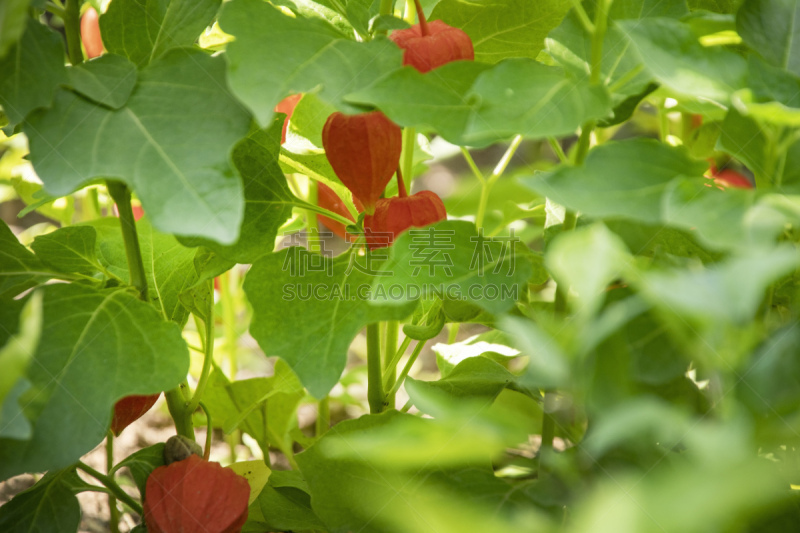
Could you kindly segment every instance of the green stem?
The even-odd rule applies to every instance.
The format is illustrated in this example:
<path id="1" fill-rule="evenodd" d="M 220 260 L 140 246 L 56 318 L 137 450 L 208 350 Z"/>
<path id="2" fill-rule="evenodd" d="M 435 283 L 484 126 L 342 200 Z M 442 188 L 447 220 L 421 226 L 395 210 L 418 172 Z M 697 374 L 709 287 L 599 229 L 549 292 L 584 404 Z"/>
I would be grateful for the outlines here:
<path id="1" fill-rule="evenodd" d="M 543 411 L 542 426 L 541 443 L 537 460 L 539 467 L 539 473 L 541 478 L 541 474 L 546 472 L 550 463 L 550 458 L 553 448 L 553 442 L 555 434 L 555 421 L 551 413 L 554 394 L 552 391 L 545 391 L 543 403 Z"/>
<path id="2" fill-rule="evenodd" d="M 222 308 L 226 351 L 229 359 L 229 376 L 231 380 L 235 380 L 237 369 L 237 349 L 238 339 L 236 329 L 236 311 L 231 291 L 233 286 L 238 288 L 238 277 L 235 272 L 235 268 L 225 273 L 220 276 L 220 300 Z"/>
<path id="3" fill-rule="evenodd" d="M 693 129 L 693 117 L 692 113 L 685 112 L 681 112 L 681 139 L 684 145 L 688 145 Z"/>
<path id="4" fill-rule="evenodd" d="M 328 180 L 323 176 L 317 172 L 299 162 L 292 159 L 284 154 L 280 154 L 279 161 L 311 179 L 316 181 L 325 183 Z M 348 199 L 341 199 L 355 221 L 357 219 L 359 214 L 354 205 L 353 202 Z M 336 220 L 339 215 L 326 210 L 322 214 Z M 307 207 L 301 204 L 291 204 L 300 207 Z M 342 219 L 347 220 L 346 224 L 351 224 L 352 220 Z"/>
<path id="5" fill-rule="evenodd" d="M 203 402 L 199 402 L 199 406 L 204 412 L 206 416 L 207 422 L 207 427 L 205 443 L 204 454 L 203 456 L 204 460 L 208 461 L 210 456 L 211 442 L 212 444 L 213 425 L 212 416 L 208 408 L 204 404 Z"/>
<path id="6" fill-rule="evenodd" d="M 143 515 L 143 510 L 141 505 L 130 497 L 112 478 L 97 471 L 84 463 L 79 461 L 76 466 L 93 477 L 111 491 L 117 499 L 125 504 L 141 516 Z"/>
<path id="7" fill-rule="evenodd" d="M 398 391 L 411 369 L 411 368 L 416 361 L 427 341 L 418 341 L 418 342 L 400 374 L 396 382 L 388 394 L 393 396 Z"/>
<path id="8" fill-rule="evenodd" d="M 209 306 L 206 319 L 204 320 L 205 330 L 205 341 L 204 345 L 205 351 L 204 359 L 200 377 L 192 399 L 188 403 L 186 407 L 187 416 L 191 416 L 198 407 L 201 400 L 209 378 L 213 360 L 214 338 L 214 317 L 213 300 Z M 210 279 L 207 283 L 212 283 Z"/>
<path id="9" fill-rule="evenodd" d="M 386 366 L 392 368 L 396 368 L 409 346 L 412 339 L 409 337 L 405 337 L 399 348 L 394 356 L 391 360 Z M 390 379 L 388 376 L 384 376 L 384 390 L 392 391 L 391 390 L 396 380 L 396 372 Z M 391 381 L 391 384 L 388 382 Z"/>
<path id="10" fill-rule="evenodd" d="M 460 326 L 459 321 L 454 323 L 450 324 L 448 335 L 448 344 L 452 344 L 456 342 Z"/>
<path id="11" fill-rule="evenodd" d="M 263 428 L 263 443 L 259 443 L 264 459 L 264 461 L 267 467 L 271 467 L 271 460 L 269 450 L 269 400 L 265 400 L 262 405 L 262 414 L 264 423 Z"/>
<path id="12" fill-rule="evenodd" d="M 669 119 L 667 115 L 667 112 L 664 106 L 664 99 L 659 104 L 658 111 L 659 135 L 661 142 L 666 142 L 669 135 Z"/>
<path id="13" fill-rule="evenodd" d="M 485 183 L 485 178 L 480 170 L 477 166 L 469 151 L 464 147 L 460 147 L 463 156 L 467 162 L 475 176 L 481 184 Z"/>
<path id="14" fill-rule="evenodd" d="M 591 52 L 591 63 L 590 84 L 596 84 L 600 83 L 602 67 L 602 62 L 603 42 L 607 28 L 607 14 L 611 4 L 611 0 L 599 0 L 596 5 L 594 28 L 595 30 L 592 35 Z"/>
<path id="15" fill-rule="evenodd" d="M 80 22 L 80 7 L 83 0 L 67 0 L 64 7 L 63 18 L 67 44 L 68 57 L 72 65 L 77 65 L 83 62 L 83 53 L 81 47 Z"/>
<path id="16" fill-rule="evenodd" d="M 117 499 L 111 492 L 108 497 L 108 502 L 110 517 L 109 526 L 111 533 L 119 533 L 119 527 L 120 515 L 119 510 L 117 507 Z M 110 430 L 107 434 L 105 452 L 106 450 L 106 468 L 110 475 L 113 470 L 114 465 L 113 446 L 114 435 Z"/>
<path id="17" fill-rule="evenodd" d="M 317 418 L 315 424 L 315 433 L 317 437 L 324 435 L 330 427 L 330 396 L 326 396 L 319 401 Z"/>
<path id="18" fill-rule="evenodd" d="M 384 15 L 392 15 L 394 10 L 394 6 L 395 0 L 381 0 L 379 10 L 379 14 Z"/>
<path id="19" fill-rule="evenodd" d="M 574 9 L 579 20 L 588 34 L 592 35 L 594 33 L 595 29 L 587 14 L 582 5 L 581 0 L 571 0 Z"/>
<path id="20" fill-rule="evenodd" d="M 186 407 L 187 402 L 179 386 L 176 388 L 165 392 L 165 396 L 170 414 L 173 419 L 177 434 L 195 441 L 194 431 L 192 421 L 191 414 L 187 412 Z"/>
<path id="21" fill-rule="evenodd" d="M 412 127 L 408 127 L 403 130 L 403 137 L 402 141 L 403 149 L 402 174 L 407 190 L 411 190 L 411 182 L 413 179 L 413 157 L 416 138 L 416 129 Z"/>
<path id="22" fill-rule="evenodd" d="M 482 184 L 481 195 L 475 223 L 477 228 L 482 228 L 490 194 L 492 188 L 497 181 L 502 175 L 506 169 L 511 159 L 521 143 L 522 139 L 521 135 L 517 135 L 512 141 L 508 148 L 496 166 L 492 174 Z"/>
<path id="23" fill-rule="evenodd" d="M 384 392 L 382 384 L 382 375 L 380 345 L 380 327 L 379 323 L 374 323 L 367 326 L 367 352 L 368 374 L 368 400 L 370 408 L 370 412 L 374 414 L 382 412 L 384 404 Z"/>
<path id="24" fill-rule="evenodd" d="M 392 366 L 392 362 L 397 351 L 397 344 L 399 333 L 399 321 L 387 321 L 386 326 L 384 356 L 384 373 L 383 380 L 384 390 L 392 387 L 396 381 L 396 372 L 397 374 L 396 363 Z M 396 397 L 394 394 L 388 394 L 385 400 L 389 407 L 395 408 Z"/>
<path id="25" fill-rule="evenodd" d="M 321 214 L 346 226 L 354 224 L 354 220 L 357 219 L 357 216 L 352 220 L 324 208 L 301 201 L 291 203 L 294 206 L 299 207 L 307 211 Z"/>
<path id="26" fill-rule="evenodd" d="M 131 284 L 138 290 L 140 297 L 144 302 L 148 300 L 148 287 L 133 213 L 131 205 L 131 191 L 123 182 L 108 180 L 107 185 L 108 191 L 117 205 L 130 277 Z"/>
<path id="27" fill-rule="evenodd" d="M 564 151 L 561 145 L 558 140 L 553 137 L 548 137 L 548 141 L 553 151 L 558 158 L 561 163 L 565 163 L 570 162 Z"/>

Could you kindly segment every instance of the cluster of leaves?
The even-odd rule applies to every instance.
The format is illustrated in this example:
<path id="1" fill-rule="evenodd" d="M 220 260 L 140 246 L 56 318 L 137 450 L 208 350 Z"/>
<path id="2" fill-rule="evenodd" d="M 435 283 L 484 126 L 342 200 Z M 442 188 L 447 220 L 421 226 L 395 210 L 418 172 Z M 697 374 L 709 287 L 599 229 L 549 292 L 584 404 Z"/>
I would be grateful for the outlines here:
<path id="1" fill-rule="evenodd" d="M 87 483 L 76 471 L 93 472 L 78 460 L 107 437 L 115 401 L 165 391 L 177 432 L 193 438 L 192 415 L 201 398 L 216 427 L 248 434 L 265 453 L 280 451 L 293 469 L 266 471 L 252 483 L 247 531 L 632 531 L 789 531 L 798 520 L 800 385 L 798 309 L 800 198 L 800 30 L 797 0 L 614 0 L 430 0 L 421 2 L 430 18 L 464 30 L 474 42 L 475 62 L 456 61 L 424 74 L 402 64 L 402 51 L 384 34 L 407 25 L 400 3 L 383 0 L 112 0 L 99 19 L 106 53 L 88 62 L 75 61 L 79 1 L 6 0 L 0 7 L 0 96 L 6 136 L 0 172 L 31 165 L 40 183 L 15 177 L 7 182 L 34 209 L 62 226 L 25 244 L 0 222 L 0 481 L 25 472 L 47 472 L 36 485 L 0 508 L 0 531 L 75 531 L 80 520 L 79 491 L 119 489 L 113 477 L 125 467 L 143 495 L 149 472 L 163 464 L 162 444 L 140 450 L 95 478 L 107 487 Z M 405 129 L 403 162 L 408 180 L 424 172 L 427 139 L 461 147 L 479 180 L 480 196 L 462 190 L 445 199 L 451 219 L 432 226 L 448 240 L 428 242 L 427 257 L 448 257 L 448 268 L 419 268 L 419 241 L 409 233 L 398 238 L 376 266 L 359 245 L 335 258 L 295 247 L 274 251 L 279 232 L 313 225 L 319 208 L 298 184 L 319 182 L 331 188 L 354 215 L 353 201 L 320 150 L 323 121 L 334 111 L 359 114 L 376 108 Z M 438 373 L 429 380 L 401 376 L 410 403 L 400 411 L 370 402 L 373 413 L 326 427 L 328 402 L 349 403 L 347 353 L 359 332 L 386 322 L 385 377 L 370 364 L 369 387 L 394 398 L 398 322 L 415 354 L 443 329 L 469 323 L 485 327 L 478 337 L 434 345 Z M 248 328 L 266 356 L 277 356 L 273 376 L 237 380 L 213 362 L 215 304 L 212 280 L 239 264 L 250 265 L 242 288 L 252 311 Z M 143 219 L 85 216 L 106 186 L 131 189 L 147 214 Z M 719 189 L 705 177 L 709 158 L 747 167 L 755 175 L 755 189 Z M 302 276 L 303 285 L 336 288 L 341 298 L 287 298 L 286 288 L 299 282 L 290 265 L 318 265 Z M 510 145 L 494 174 L 483 175 L 467 149 Z M 558 163 L 540 157 L 510 174 L 503 171 L 520 144 L 533 160 L 534 149 L 552 145 Z M 301 402 L 319 400 L 320 421 L 313 437 L 299 430 L 296 413 Z M 188 330 L 201 340 L 205 364 L 190 395 Z M 284 115 L 273 110 L 284 97 L 304 93 L 291 119 L 288 144 L 280 146 Z M 523 243 L 491 239 L 517 229 Z M 139 244 L 141 265 L 131 260 L 131 234 Z M 386 300 L 394 286 L 421 288 Z M 477 288 L 504 287 L 496 298 Z"/>

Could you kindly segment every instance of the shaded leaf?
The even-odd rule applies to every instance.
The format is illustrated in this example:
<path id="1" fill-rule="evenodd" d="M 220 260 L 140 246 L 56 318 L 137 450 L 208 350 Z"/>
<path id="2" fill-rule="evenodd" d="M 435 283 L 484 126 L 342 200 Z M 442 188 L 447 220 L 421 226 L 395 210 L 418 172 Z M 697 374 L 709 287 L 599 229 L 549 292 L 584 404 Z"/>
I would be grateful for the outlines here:
<path id="1" fill-rule="evenodd" d="M 154 469 L 165 465 L 164 456 L 164 443 L 156 443 L 133 453 L 115 465 L 116 469 L 127 467 L 131 474 L 143 500 L 145 496 L 145 489 L 147 480 L 150 474 Z"/>
<path id="2" fill-rule="evenodd" d="M 14 297 L 25 290 L 52 277 L 52 275 L 36 256 L 20 243 L 9 227 L 4 222 L 0 220 L 0 298 Z"/>
<path id="3" fill-rule="evenodd" d="M 173 388 L 185 378 L 189 361 L 188 350 L 177 325 L 162 320 L 153 308 L 124 291 L 97 291 L 78 285 L 58 284 L 41 289 L 44 293 L 42 335 L 26 375 L 33 387 L 19 400 L 34 428 L 33 437 L 27 441 L 0 440 L 0 480 L 23 472 L 49 470 L 72 463 L 99 443 L 107 435 L 114 403 L 122 397 L 134 394 L 152 394 Z"/>
<path id="4" fill-rule="evenodd" d="M 67 80 L 67 74 L 64 64 L 64 46 L 60 36 L 33 19 L 28 19 L 21 38 L 0 61 L 0 103 L 10 123 L 5 129 L 6 133 L 10 133 L 15 125 L 21 122 L 31 110 L 50 105 L 57 86 Z M 0 32 L 5 37 L 4 32 Z"/>
<path id="5" fill-rule="evenodd" d="M 96 102 L 117 110 L 126 103 L 136 84 L 137 76 L 135 65 L 123 57 L 112 54 L 105 54 L 97 58 L 69 68 L 68 73 L 70 86 L 77 92 Z"/>
<path id="6" fill-rule="evenodd" d="M 61 471 L 49 472 L 31 488 L 17 495 L 9 502 L 0 507 L 0 527 L 6 533 L 31 533 L 41 531 L 77 531 L 81 520 L 81 509 L 75 494 L 87 485 L 79 478 L 73 466 Z"/>
<path id="7" fill-rule="evenodd" d="M 90 275 L 104 270 L 96 255 L 96 245 L 97 231 L 91 226 L 67 226 L 50 233 L 37 236 L 31 245 L 37 257 L 46 265 L 54 270 L 68 273 L 75 272 Z"/>
<path id="8" fill-rule="evenodd" d="M 763 0 L 747 0 L 742 3 L 736 14 L 736 28 L 743 41 L 772 65 L 786 70 L 796 75 L 800 75 L 800 14 L 800 6 L 796 0 L 769 1 Z"/>

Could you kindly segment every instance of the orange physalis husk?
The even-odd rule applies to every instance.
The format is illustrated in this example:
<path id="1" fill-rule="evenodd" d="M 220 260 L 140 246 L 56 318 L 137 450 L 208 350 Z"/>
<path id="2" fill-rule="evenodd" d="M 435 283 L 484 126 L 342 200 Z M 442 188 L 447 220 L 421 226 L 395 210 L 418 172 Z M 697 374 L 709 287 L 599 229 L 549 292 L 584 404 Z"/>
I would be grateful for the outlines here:
<path id="1" fill-rule="evenodd" d="M 156 468 L 147 479 L 144 506 L 144 520 L 149 533 L 239 533 L 247 519 L 250 486 L 245 478 L 215 462 L 209 462 L 195 455 L 190 455 L 187 459 Z"/>

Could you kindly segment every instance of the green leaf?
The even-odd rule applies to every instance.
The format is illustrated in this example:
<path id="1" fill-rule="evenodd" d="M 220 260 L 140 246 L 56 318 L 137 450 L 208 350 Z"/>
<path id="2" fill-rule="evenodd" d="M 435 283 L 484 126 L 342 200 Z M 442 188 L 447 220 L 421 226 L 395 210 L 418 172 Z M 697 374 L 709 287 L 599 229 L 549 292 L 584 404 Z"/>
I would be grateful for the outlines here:
<path id="1" fill-rule="evenodd" d="M 304 395 L 303 387 L 288 365 L 279 359 L 275 364 L 274 375 L 268 378 L 255 378 L 230 382 L 221 372 L 213 371 L 204 398 L 204 403 L 210 409 L 215 425 L 222 428 L 228 435 L 238 427 L 251 436 L 265 449 L 270 444 L 290 455 L 293 441 L 289 436 L 290 431 L 297 426 L 296 410 Z M 267 409 L 265 422 L 264 405 Z"/>
<path id="2" fill-rule="evenodd" d="M 295 246 L 277 253 L 262 257 L 250 269 L 244 283 L 244 290 L 254 310 L 250 331 L 268 357 L 277 355 L 286 361 L 312 395 L 318 398 L 324 397 L 338 381 L 346 364 L 348 347 L 359 331 L 368 324 L 382 320 L 396 320 L 404 318 L 412 312 L 416 304 L 394 305 L 387 303 L 374 304 L 368 301 L 370 287 L 379 264 L 354 254 L 344 254 L 333 259 L 310 253 Z"/>
<path id="3" fill-rule="evenodd" d="M 200 280 L 194 262 L 198 250 L 182 246 L 174 236 L 160 233 L 150 225 L 148 217 L 144 217 L 136 223 L 138 236 L 148 287 L 148 295 L 153 306 L 160 311 L 164 319 L 184 325 L 188 317 L 188 310 L 180 303 L 180 294 L 196 284 Z M 112 274 L 123 280 L 129 280 L 127 260 L 119 219 L 115 218 L 103 218 L 86 223 L 95 229 L 100 237 L 96 250 L 100 263 Z"/>
<path id="4" fill-rule="evenodd" d="M 44 292 L 42 335 L 26 376 L 33 386 L 20 401 L 26 415 L 34 427 L 33 437 L 27 441 L 0 439 L 0 480 L 24 472 L 49 470 L 70 464 L 97 445 L 107 435 L 114 403 L 122 397 L 134 394 L 152 394 L 173 388 L 185 378 L 189 361 L 188 349 L 176 324 L 163 321 L 152 307 L 124 291 L 96 291 L 82 286 L 59 284 L 40 289 Z"/>
<path id="5" fill-rule="evenodd" d="M 77 92 L 93 101 L 114 109 L 118 109 L 126 103 L 136 84 L 137 76 L 136 66 L 123 57 L 112 54 L 105 54 L 97 58 L 72 67 L 68 68 L 69 85 Z"/>
<path id="6" fill-rule="evenodd" d="M 24 376 L 41 337 L 42 307 L 41 293 L 36 293 L 23 302 L 24 306 L 18 320 L 19 331 L 14 334 L 8 332 L 10 336 L 7 343 L 0 349 L 0 403 L 0 438 L 5 437 L 21 440 L 29 439 L 31 435 L 31 427 L 21 410 L 18 399 L 31 385 Z M 3 306 L 11 310 L 18 307 L 12 302 L 3 302 Z M 12 324 L 3 321 L 3 329 Z"/>
<path id="7" fill-rule="evenodd" d="M 221 4 L 221 0 L 118 0 L 108 6 L 107 10 L 100 18 L 100 27 L 105 47 L 109 52 L 125 56 L 138 66 L 142 67 L 154 61 L 170 49 L 194 44 L 199 35 L 211 24 Z"/>
<path id="8" fill-rule="evenodd" d="M 513 489 L 490 471 L 488 459 L 494 450 L 503 450 L 503 443 L 484 426 L 477 424 L 467 427 L 462 423 L 450 425 L 392 411 L 379 415 L 370 415 L 337 424 L 316 443 L 296 458 L 310 489 L 313 510 L 331 532 L 360 531 L 366 533 L 432 531 L 442 532 L 547 530 L 546 520 L 528 510 L 523 516 L 509 517 L 508 499 L 512 498 Z"/>
<path id="9" fill-rule="evenodd" d="M 733 249 L 750 250 L 760 247 L 769 247 L 784 230 L 787 224 L 793 223 L 797 216 L 789 216 L 776 206 L 771 205 L 770 198 L 762 198 L 757 201 L 755 191 L 732 188 L 722 191 L 714 187 L 709 187 L 705 179 L 689 180 L 681 179 L 673 182 L 666 191 L 663 200 L 663 219 L 665 223 L 694 232 L 700 242 L 712 249 L 729 250 Z"/>
<path id="10" fill-rule="evenodd" d="M 661 222 L 661 199 L 671 180 L 679 176 L 701 176 L 706 169 L 706 164 L 691 159 L 684 149 L 671 147 L 650 139 L 636 139 L 627 141 L 605 143 L 590 151 L 583 166 L 560 166 L 554 172 L 521 179 L 523 183 L 543 196 L 569 208 L 594 217 L 622 216 L 650 223 Z"/>
<path id="11" fill-rule="evenodd" d="M 736 28 L 743 41 L 751 48 L 760 54 L 766 61 L 775 66 L 788 71 L 796 75 L 800 75 L 800 43 L 798 26 L 800 26 L 800 7 L 796 0 L 769 1 L 765 0 L 744 0 L 736 14 Z"/>
<path id="12" fill-rule="evenodd" d="M 699 271 L 652 272 L 643 274 L 639 283 L 643 295 L 654 305 L 702 322 L 724 321 L 740 325 L 752 320 L 768 286 L 797 267 L 800 259 L 795 250 L 789 247 L 783 246 L 746 256 L 739 256 Z"/>
<path id="13" fill-rule="evenodd" d="M 228 164 L 230 147 L 247 132 L 249 118 L 225 88 L 224 58 L 211 58 L 199 51 L 177 49 L 169 52 L 139 73 L 139 83 L 124 108 L 113 110 L 95 105 L 69 91 L 59 91 L 51 108 L 32 115 L 23 128 L 29 138 L 32 164 L 50 193 L 62 196 L 98 178 L 115 178 L 124 181 L 133 188 L 156 227 L 166 233 L 203 236 L 228 244 L 236 240 L 243 212 L 242 186 Z"/>
<path id="14" fill-rule="evenodd" d="M 448 344 L 440 343 L 434 345 L 430 348 L 436 355 L 436 363 L 444 379 L 459 363 L 473 357 L 483 357 L 488 358 L 505 366 L 508 360 L 519 355 L 519 351 L 508 346 L 508 341 L 500 331 L 494 330 L 470 337 L 462 341 Z"/>
<path id="15" fill-rule="evenodd" d="M 640 55 L 642 62 L 655 79 L 665 86 L 689 99 L 707 98 L 723 104 L 727 103 L 732 92 L 745 87 L 746 69 L 746 60 L 736 53 L 721 47 L 704 47 L 688 26 L 675 20 L 667 18 L 621 21 L 616 26 L 625 34 Z"/>
<path id="16" fill-rule="evenodd" d="M 598 310 L 604 298 L 604 292 L 608 285 L 620 276 L 626 264 L 632 260 L 622 240 L 603 225 L 598 223 L 593 225 L 573 231 L 562 233 L 549 244 L 545 257 L 545 264 L 559 284 L 563 283 L 578 295 L 575 304 L 584 317 L 590 316 Z"/>
<path id="17" fill-rule="evenodd" d="M 380 268 L 385 272 L 392 272 L 391 276 L 377 277 L 373 285 L 372 302 L 384 305 L 398 305 L 436 294 L 473 303 L 494 314 L 508 311 L 521 296 L 522 291 L 531 275 L 531 265 L 527 258 L 528 248 L 510 238 L 490 238 L 479 235 L 473 223 L 462 221 L 445 221 L 423 229 L 412 229 L 400 235 L 389 249 L 389 261 Z M 397 286 L 401 289 L 397 295 Z"/>
<path id="18" fill-rule="evenodd" d="M 283 120 L 276 117 L 268 130 L 256 130 L 235 145 L 232 155 L 233 162 L 242 180 L 244 189 L 245 203 L 244 215 L 238 241 L 231 245 L 226 246 L 207 239 L 181 239 L 190 246 L 203 245 L 222 257 L 241 264 L 250 264 L 260 257 L 273 251 L 276 237 L 279 229 L 291 215 L 293 204 L 298 201 L 291 192 L 278 162 L 282 124 Z"/>
<path id="19" fill-rule="evenodd" d="M 499 324 L 499 328 L 507 334 L 512 341 L 513 346 L 520 350 L 520 355 L 527 355 L 529 359 L 525 375 L 519 378 L 521 384 L 528 389 L 541 388 L 553 388 L 565 385 L 569 381 L 570 372 L 566 355 L 555 339 L 530 320 L 510 316 L 502 319 Z"/>
<path id="20" fill-rule="evenodd" d="M 0 298 L 12 297 L 37 284 L 46 281 L 52 275 L 36 256 L 20 243 L 9 227 L 4 222 L 0 220 Z"/>
<path id="21" fill-rule="evenodd" d="M 95 272 L 101 272 L 105 269 L 99 262 L 96 255 L 96 243 L 97 231 L 91 226 L 67 226 L 51 233 L 37 236 L 31 245 L 38 258 L 48 267 L 54 270 L 69 273 L 79 273 L 92 276 Z"/>
<path id="22" fill-rule="evenodd" d="M 454 399 L 467 398 L 484 398 L 492 400 L 505 388 L 515 382 L 516 377 L 498 363 L 484 357 L 471 357 L 460 362 L 447 376 L 435 381 L 422 381 L 407 377 L 406 384 L 411 383 L 417 390 L 424 387 L 438 389 Z"/>
<path id="23" fill-rule="evenodd" d="M 61 471 L 49 472 L 31 488 L 17 495 L 9 502 L 0 507 L 0 527 L 6 533 L 32 533 L 42 531 L 77 531 L 81 521 L 81 508 L 75 493 L 87 484 L 77 475 L 74 466 Z"/>
<path id="24" fill-rule="evenodd" d="M 314 513 L 311 506 L 311 498 L 308 492 L 308 487 L 299 472 L 273 470 L 267 485 L 263 488 L 258 497 L 258 503 L 264 519 L 263 526 L 266 530 L 287 531 L 324 530 L 324 525 Z"/>
<path id="25" fill-rule="evenodd" d="M 440 19 L 450 25 L 464 30 L 472 40 L 475 52 L 475 60 L 488 63 L 496 63 L 509 57 L 526 57 L 535 59 L 543 47 L 545 38 L 549 32 L 559 24 L 573 4 L 567 0 L 548 0 L 532 3 L 525 0 L 504 0 L 489 2 L 471 2 L 464 0 L 442 0 L 435 6 L 430 19 Z"/>
<path id="26" fill-rule="evenodd" d="M 426 126 L 432 128 L 448 141 L 458 145 L 483 146 L 518 135 L 528 138 L 538 138 L 571 134 L 586 120 L 604 118 L 611 113 L 609 96 L 604 88 L 588 86 L 566 75 L 562 69 L 543 65 L 531 59 L 508 59 L 490 67 L 482 63 L 456 62 L 445 65 L 425 75 L 409 67 L 395 71 L 368 87 L 347 96 L 350 101 L 378 107 L 400 126 Z"/>
<path id="27" fill-rule="evenodd" d="M 274 113 L 273 109 L 283 97 L 293 94 L 317 91 L 321 99 L 343 111 L 355 113 L 363 110 L 346 103 L 342 97 L 357 88 L 366 86 L 402 64 L 402 51 L 385 37 L 379 37 L 369 42 L 359 43 L 341 38 L 340 34 L 330 26 L 318 20 L 287 16 L 278 9 L 260 0 L 235 0 L 225 4 L 220 20 L 222 29 L 236 38 L 227 48 L 231 89 L 252 112 L 262 126 L 270 122 Z"/>
<path id="28" fill-rule="evenodd" d="M 0 59 L 2 59 L 9 50 L 20 38 L 23 35 L 28 17 L 28 8 L 31 0 L 7 0 L 0 5 Z"/>
<path id="29" fill-rule="evenodd" d="M 304 94 L 297 104 L 290 120 L 289 131 L 295 133 L 309 141 L 310 143 L 321 150 L 322 145 L 322 130 L 327 119 L 332 113 L 336 111 L 335 107 L 323 101 L 314 93 Z M 287 142 L 292 142 L 288 138 Z"/>
<path id="30" fill-rule="evenodd" d="M 118 463 L 115 468 L 119 469 L 124 467 L 128 468 L 139 490 L 142 500 L 144 500 L 146 484 L 148 477 L 153 470 L 165 464 L 163 450 L 164 452 L 164 443 L 156 443 L 133 453 Z"/>
<path id="31" fill-rule="evenodd" d="M 0 60 L 0 103 L 9 121 L 5 130 L 9 135 L 14 126 L 21 122 L 32 110 L 49 105 L 59 84 L 66 82 L 67 72 L 64 63 L 64 47 L 61 36 L 32 19 L 28 19 L 21 39 L 12 47 L 4 58 Z M 6 33 L 0 32 L 4 37 Z"/>

